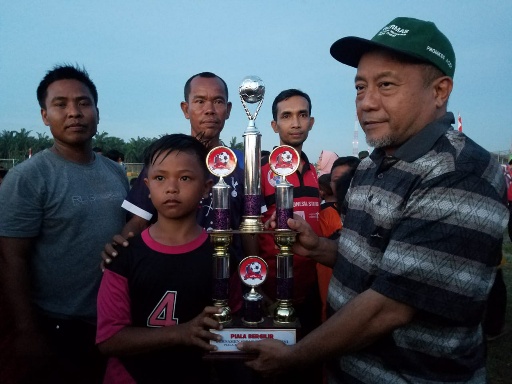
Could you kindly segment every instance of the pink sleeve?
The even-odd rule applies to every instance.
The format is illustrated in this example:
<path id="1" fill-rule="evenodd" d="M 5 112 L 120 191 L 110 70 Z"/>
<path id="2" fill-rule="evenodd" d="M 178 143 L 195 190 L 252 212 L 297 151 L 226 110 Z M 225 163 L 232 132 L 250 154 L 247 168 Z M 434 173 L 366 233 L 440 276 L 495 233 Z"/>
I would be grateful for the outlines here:
<path id="1" fill-rule="evenodd" d="M 99 290 L 97 302 L 97 325 L 96 344 L 100 343 L 108 339 L 118 332 L 126 326 L 131 325 L 130 298 L 129 299 L 128 283 L 126 278 L 106 269 L 104 272 Z"/>
<path id="2" fill-rule="evenodd" d="M 132 377 L 118 358 L 114 357 L 110 357 L 108 360 L 107 366 L 103 381 L 103 384 L 136 384 L 136 381 Z"/>

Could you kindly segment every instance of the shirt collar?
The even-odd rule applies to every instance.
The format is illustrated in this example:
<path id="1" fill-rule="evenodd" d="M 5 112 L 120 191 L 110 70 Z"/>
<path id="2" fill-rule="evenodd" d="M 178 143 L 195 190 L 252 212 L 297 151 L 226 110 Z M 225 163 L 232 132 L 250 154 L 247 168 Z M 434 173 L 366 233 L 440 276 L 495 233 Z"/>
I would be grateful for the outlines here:
<path id="1" fill-rule="evenodd" d="M 437 140 L 449 130 L 453 130 L 452 124 L 456 123 L 452 112 L 447 112 L 444 116 L 428 124 L 421 130 L 404 143 L 397 149 L 392 157 L 409 162 L 413 162 L 428 152 L 433 146 Z M 375 162 L 385 156 L 384 149 L 378 148 L 371 153 L 370 158 Z"/>
<path id="2" fill-rule="evenodd" d="M 300 160 L 305 162 L 304 163 L 302 170 L 302 174 L 308 170 L 309 170 L 310 166 L 310 163 L 308 158 L 306 154 L 302 151 L 301 150 L 300 156 Z"/>

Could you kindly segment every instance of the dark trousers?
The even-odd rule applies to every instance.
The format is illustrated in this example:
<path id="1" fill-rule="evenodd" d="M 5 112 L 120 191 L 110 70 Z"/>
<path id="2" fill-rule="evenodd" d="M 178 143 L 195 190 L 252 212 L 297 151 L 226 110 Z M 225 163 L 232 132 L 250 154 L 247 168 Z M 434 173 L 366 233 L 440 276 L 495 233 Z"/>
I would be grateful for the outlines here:
<path id="1" fill-rule="evenodd" d="M 22 382 L 23 384 L 42 383 L 62 384 L 66 383 L 81 384 L 102 384 L 106 366 L 106 358 L 101 355 L 95 344 L 96 326 L 81 321 L 54 319 L 41 316 L 39 323 L 42 331 L 47 340 L 51 354 L 46 365 L 37 372 L 25 377 Z"/>

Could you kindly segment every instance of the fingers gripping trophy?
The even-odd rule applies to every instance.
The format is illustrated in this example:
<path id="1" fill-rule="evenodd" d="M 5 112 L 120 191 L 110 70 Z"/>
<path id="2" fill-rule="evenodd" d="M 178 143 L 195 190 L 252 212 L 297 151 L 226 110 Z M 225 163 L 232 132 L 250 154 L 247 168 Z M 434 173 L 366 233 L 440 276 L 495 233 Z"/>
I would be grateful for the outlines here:
<path id="1" fill-rule="evenodd" d="M 243 355 L 236 347 L 237 342 L 267 338 L 273 338 L 281 340 L 287 344 L 294 344 L 296 340 L 297 319 L 291 302 L 293 281 L 293 256 L 291 250 L 296 234 L 287 227 L 287 219 L 293 216 L 293 186 L 284 178 L 298 168 L 300 157 L 294 148 L 286 146 L 277 147 L 270 155 L 270 166 L 279 179 L 276 185 L 276 203 L 277 227 L 275 231 L 265 231 L 263 226 L 261 212 L 261 133 L 256 129 L 255 121 L 264 99 L 265 87 L 263 82 L 257 75 L 244 78 L 239 88 L 240 98 L 249 122 L 244 134 L 244 209 L 240 227 L 237 231 L 230 228 L 229 217 L 229 186 L 223 182 L 222 177 L 232 172 L 236 164 L 236 155 L 227 147 L 216 147 L 210 151 L 207 161 L 210 172 L 220 177 L 220 181 L 213 188 L 213 208 L 215 213 L 214 228 L 210 233 L 214 248 L 214 305 L 224 308 L 218 319 L 224 326 L 223 330 L 214 332 L 221 334 L 222 341 L 211 341 L 218 347 L 218 351 L 209 354 L 222 355 L 228 354 Z M 244 312 L 240 319 L 231 316 L 231 312 L 227 304 L 229 271 L 229 257 L 227 250 L 233 233 L 246 234 L 270 233 L 274 235 L 275 242 L 280 250 L 277 256 L 277 306 L 271 319 L 263 316 L 262 296 L 253 289 L 265 282 L 267 271 L 267 263 L 258 256 L 249 256 L 240 262 L 238 270 L 241 281 L 250 288 L 250 292 L 244 295 Z M 247 104 L 257 104 L 255 112 L 251 113 Z M 224 165 L 220 159 L 225 154 Z"/>

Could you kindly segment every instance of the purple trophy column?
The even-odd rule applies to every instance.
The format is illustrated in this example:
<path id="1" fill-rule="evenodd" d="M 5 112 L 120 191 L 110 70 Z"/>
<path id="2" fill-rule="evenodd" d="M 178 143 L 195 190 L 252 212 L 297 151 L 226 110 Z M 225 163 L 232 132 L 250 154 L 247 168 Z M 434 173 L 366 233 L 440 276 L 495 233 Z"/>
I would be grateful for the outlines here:
<path id="1" fill-rule="evenodd" d="M 293 218 L 293 185 L 286 181 L 285 177 L 281 177 L 279 182 L 276 186 L 275 190 L 276 196 L 276 209 L 277 231 L 289 231 L 290 229 L 287 223 L 288 218 Z M 289 300 L 292 298 L 293 290 L 293 255 L 280 252 L 277 257 L 277 263 L 276 280 L 277 288 L 276 297 L 280 300 Z"/>
<path id="2" fill-rule="evenodd" d="M 212 189 L 212 203 L 214 211 L 213 228 L 214 230 L 211 235 L 215 250 L 213 261 L 213 299 L 215 304 L 225 308 L 226 314 L 220 317 L 221 322 L 230 322 L 230 317 L 227 305 L 229 296 L 229 274 L 230 270 L 229 263 L 229 255 L 227 251 L 230 241 L 230 234 L 223 232 L 231 230 L 230 222 L 229 187 L 221 177 L 219 181 Z"/>
<path id="3" fill-rule="evenodd" d="M 213 228 L 216 230 L 227 230 L 231 229 L 230 227 L 229 192 L 229 186 L 224 182 L 223 178 L 220 178 L 219 182 L 213 186 L 212 191 L 213 196 L 212 203 L 214 210 Z"/>

